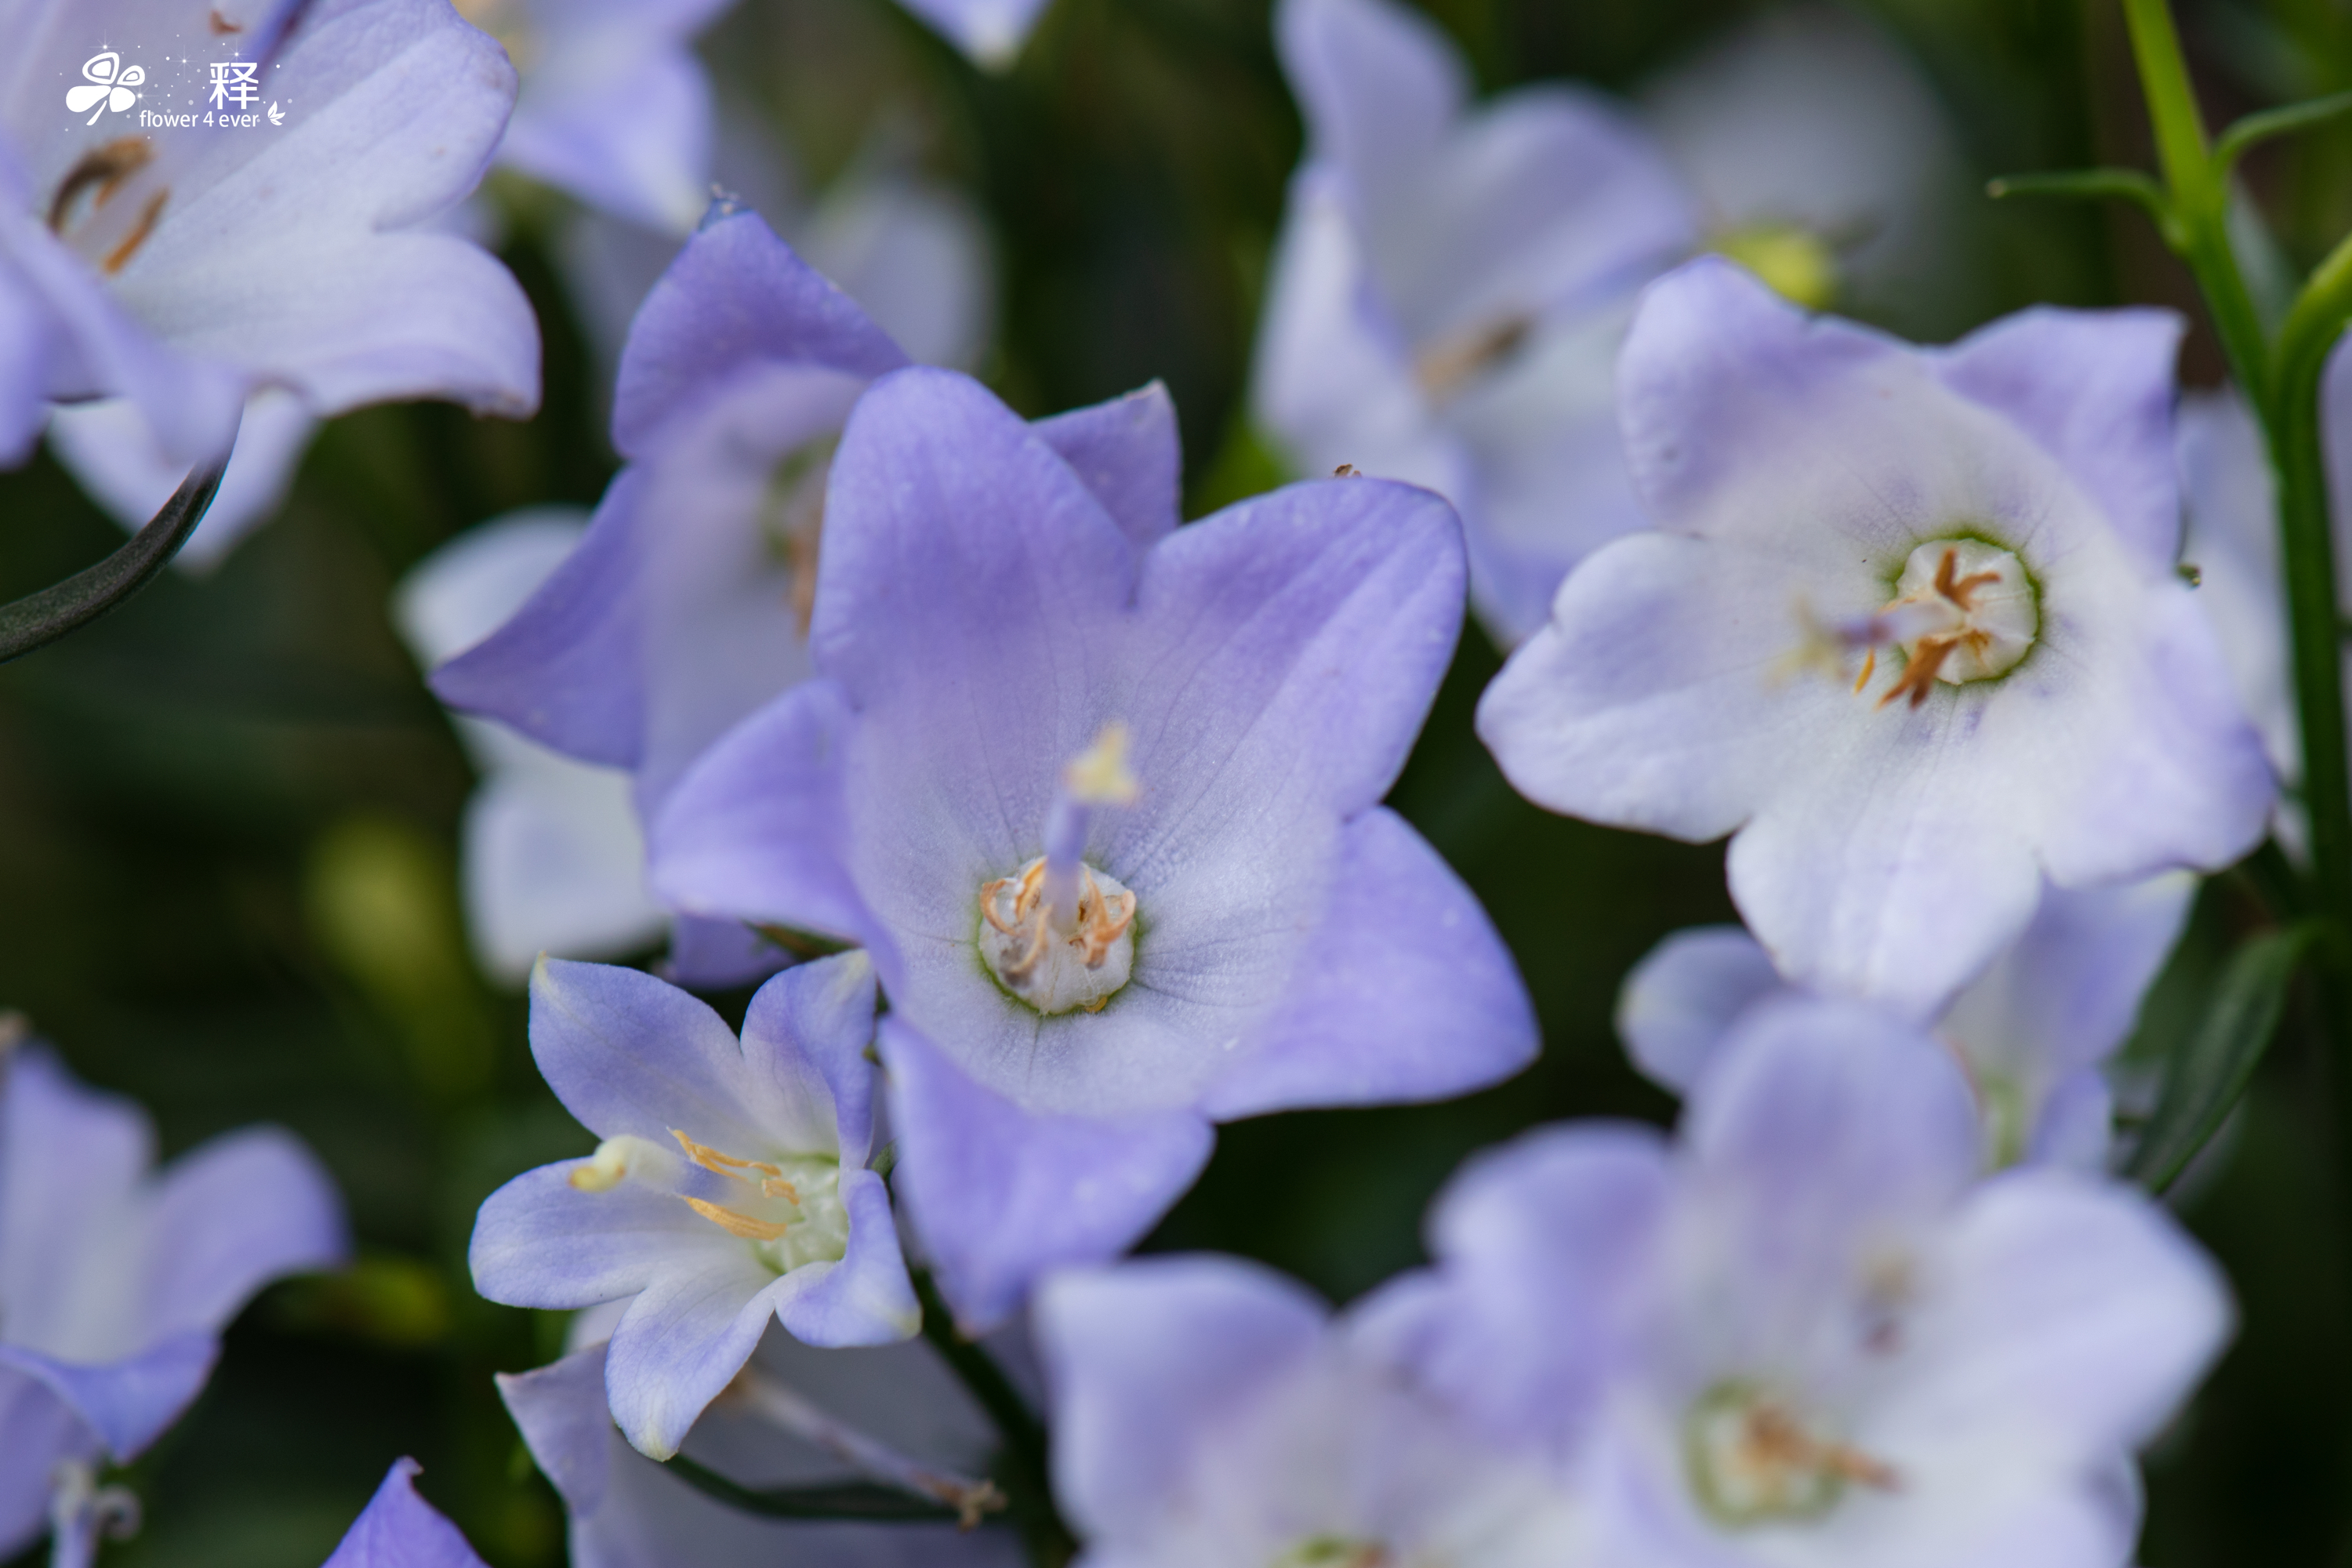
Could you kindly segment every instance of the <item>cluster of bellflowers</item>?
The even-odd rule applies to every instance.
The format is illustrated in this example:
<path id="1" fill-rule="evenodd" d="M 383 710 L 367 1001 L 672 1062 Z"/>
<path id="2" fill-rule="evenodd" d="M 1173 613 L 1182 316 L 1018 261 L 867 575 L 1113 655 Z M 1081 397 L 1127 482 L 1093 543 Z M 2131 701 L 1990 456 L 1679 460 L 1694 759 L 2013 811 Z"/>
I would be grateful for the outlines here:
<path id="1" fill-rule="evenodd" d="M 677 240 L 723 132 L 686 45 L 712 4 L 611 9 L 545 0 L 471 9 L 537 76 L 438 0 L 325 0 L 223 16 L 283 69 L 299 121 L 275 150 L 185 164 L 87 137 L 0 151 L 0 451 L 96 451 L 100 420 L 132 426 L 165 470 L 213 458 L 276 397 L 303 423 L 368 398 L 429 394 L 516 412 L 536 396 L 530 319 L 509 279 L 447 218 L 494 157 L 671 240 L 616 349 L 611 433 L 625 465 L 591 517 L 533 512 L 469 534 L 403 586 L 395 613 L 482 765 L 466 878 L 485 966 L 528 981 L 531 1054 L 589 1152 L 514 1176 L 478 1213 L 469 1265 L 489 1300 L 572 1313 L 567 1354 L 499 1390 L 568 1515 L 574 1561 L 616 1568 L 761 1557 L 816 1563 L 1720 1568 L 2125 1568 L 2141 1522 L 2137 1457 L 2179 1413 L 2233 1326 L 2221 1274 L 2146 1188 L 2121 1179 L 2115 1062 L 2199 885 L 2273 834 L 2302 853 L 2283 583 L 2261 427 L 2242 402 L 2178 396 L 2179 319 L 2159 310 L 2026 310 L 1932 350 L 1823 312 L 1928 263 L 1942 128 L 1905 110 L 1866 148 L 1836 118 L 1858 100 L 1913 100 L 1885 42 L 1830 13 L 1797 13 L 1629 106 L 1547 87 L 1473 107 L 1452 46 L 1391 0 L 1281 0 L 1276 36 L 1309 125 L 1261 338 L 1255 405 L 1267 443 L 1309 477 L 1185 521 L 1175 410 L 1160 386 L 1031 421 L 965 374 L 975 261 L 845 287 L 751 201 L 720 198 Z M 1384 800 L 1474 612 L 1508 657 L 1477 707 L 1477 732 L 1518 793 L 1559 814 L 1727 848 L 1737 925 L 1677 932 L 1628 977 L 1617 1016 L 1634 1064 L 1683 1100 L 1675 1129 L 1576 1121 L 1475 1156 L 1433 1205 L 1424 1266 L 1339 1310 L 1255 1263 L 1131 1253 L 1202 1172 L 1222 1122 L 1289 1110 L 1436 1101 L 1509 1079 L 1540 1047 L 1516 962 L 1467 887 Z M 336 1265 L 347 1247 L 332 1186 L 284 1133 L 234 1133 L 154 1173 L 145 1121 L 10 1032 L 0 1077 L 0 1555 L 49 1533 L 58 1568 L 87 1564 L 137 1506 L 112 1479 L 195 1398 L 237 1306 L 270 1278 Z M 331 1561 L 336 1568 L 474 1563 L 400 1461 Z M 223 298 L 205 250 L 230 213 L 287 226 L 282 280 Z M 916 6 L 982 58 L 1014 47 L 1031 7 Z M 664 132 L 614 146 L 594 66 L 680 110 Z M 430 158 L 393 83 L 439 82 Z M 305 137 L 368 148 L 364 179 L 299 157 Z M 739 1026 L 703 997 L 750 990 Z M 2180 571 L 2183 514 L 2207 586 Z"/>

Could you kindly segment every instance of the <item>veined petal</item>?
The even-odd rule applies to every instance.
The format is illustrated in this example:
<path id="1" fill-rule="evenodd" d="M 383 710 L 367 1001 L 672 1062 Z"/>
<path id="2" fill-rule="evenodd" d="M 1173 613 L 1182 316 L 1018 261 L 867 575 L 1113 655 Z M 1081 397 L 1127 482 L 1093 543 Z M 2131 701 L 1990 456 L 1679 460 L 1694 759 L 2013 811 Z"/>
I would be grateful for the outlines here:
<path id="1" fill-rule="evenodd" d="M 1171 1505 L 1198 1449 L 1216 1440 L 1222 1417 L 1311 1362 L 1320 1348 L 1328 1312 L 1304 1288 L 1252 1264 L 1206 1256 L 1151 1258 L 1112 1270 L 1070 1269 L 1040 1288 L 1034 1321 L 1053 1400 L 1055 1492 L 1081 1532 L 1127 1535 Z"/>
<path id="2" fill-rule="evenodd" d="M 1198 1114 L 1178 1110 L 1100 1117 L 1035 1115 L 974 1083 L 913 1029 L 886 1017 L 880 1037 L 890 1077 L 892 1120 L 902 1142 L 898 1189 L 963 1330 L 985 1331 L 1016 1310 L 1033 1280 L 1054 1267 L 1102 1260 L 1131 1246 L 1188 1186 L 1208 1157 L 1213 1133 Z"/>
<path id="3" fill-rule="evenodd" d="M 43 1384 L 104 1442 L 108 1454 L 118 1463 L 129 1462 L 164 1432 L 199 1394 L 221 1350 L 215 1333 L 193 1330 L 168 1337 L 127 1358 L 103 1364 L 79 1364 L 54 1359 L 15 1343 L 0 1342 L 0 1365 Z"/>
<path id="4" fill-rule="evenodd" d="M 571 1184 L 584 1160 L 544 1165 L 516 1176 L 492 1194 L 478 1211 L 469 1247 L 469 1267 L 476 1288 L 484 1297 L 505 1304 L 568 1310 L 636 1295 L 667 1272 L 708 1262 L 719 1255 L 750 1257 L 745 1247 L 698 1215 L 676 1196 L 626 1183 L 600 1193 L 583 1192 Z"/>
<path id="5" fill-rule="evenodd" d="M 895 979 L 895 957 L 849 875 L 840 749 L 852 718 L 845 697 L 833 681 L 810 680 L 780 697 L 731 731 L 690 770 L 668 797 L 650 836 L 650 879 L 661 897 L 684 910 L 771 922 L 866 943 L 887 977 Z"/>
<path id="6" fill-rule="evenodd" d="M 866 1054 L 875 1037 L 877 994 L 873 964 L 866 953 L 854 951 L 793 967 L 767 982 L 754 995 L 745 1016 L 740 1042 L 749 1081 L 759 1091 L 758 1118 L 789 1146 L 811 1152 L 838 1152 L 845 1173 L 863 1165 L 871 1149 L 876 1068 Z"/>
<path id="7" fill-rule="evenodd" d="M 1617 1030 L 1637 1067 L 1654 1082 L 1685 1095 L 1713 1062 L 1734 1025 L 1755 1004 L 1787 988 L 1762 946 L 1740 926 L 1707 926 L 1675 931 L 1659 943 L 1630 972 L 1622 986 L 1615 1018 Z"/>
<path id="8" fill-rule="evenodd" d="M 754 1081 L 735 1033 L 706 1004 L 656 977 L 627 968 L 548 959 L 539 964 L 532 976 L 530 1037 L 533 1057 L 551 1087 L 575 1118 L 603 1139 L 632 1134 L 667 1145 L 674 1128 L 721 1150 L 764 1147 L 768 1141 L 756 1104 L 745 1099 Z"/>
<path id="9" fill-rule="evenodd" d="M 849 1239 L 844 1258 L 833 1263 L 807 1265 L 790 1275 L 773 1302 L 776 1315 L 787 1331 L 804 1342 L 824 1348 L 887 1344 L 908 1339 L 921 1330 L 921 1310 L 907 1272 L 884 1182 L 871 1170 L 844 1170 L 840 1180 L 839 1197 L 849 1216 Z"/>
<path id="10" fill-rule="evenodd" d="M 321 414 L 396 396 L 446 395 L 485 412 L 526 415 L 538 405 L 538 332 L 526 299 L 506 269 L 468 241 L 415 227 L 460 198 L 478 181 L 513 102 L 514 75 L 499 46 L 429 0 L 332 0 L 305 9 L 278 64 L 288 83 L 300 85 L 284 130 L 257 151 L 228 147 L 186 170 L 152 236 L 122 269 L 114 289 L 130 310 L 165 342 L 185 353 L 240 366 L 296 388 Z"/>
<path id="11" fill-rule="evenodd" d="M 1534 1059 L 1538 1045 L 1538 1026 L 1517 972 L 1482 908 L 1436 853 L 1395 814 L 1376 806 L 1346 825 L 1328 911 L 1305 952 L 1276 1016 L 1256 1032 L 1245 1054 L 1210 1085 L 1202 1109 L 1220 1121 L 1286 1108 L 1437 1100 L 1507 1078 Z"/>
<path id="12" fill-rule="evenodd" d="M 60 1460 L 95 1461 L 101 1454 L 100 1437 L 47 1383 L 11 1367 L 0 1363 L 0 1450 L 11 1458 L 0 1470 L 0 1551 L 14 1554 L 29 1545 L 48 1527 L 52 1477 Z"/>
<path id="13" fill-rule="evenodd" d="M 396 1459 L 373 1498 L 323 1568 L 485 1568 L 458 1529 L 415 1493 L 413 1479 L 422 1469 L 413 1458 Z"/>
<path id="14" fill-rule="evenodd" d="M 672 418 L 689 412 L 743 369 L 763 364 L 805 364 L 869 379 L 907 363 L 904 355 L 856 305 L 793 252 L 756 214 L 722 216 L 694 236 L 645 300 L 624 351 L 614 404 L 614 443 L 625 457 L 647 456 L 656 430 Z"/>
<path id="15" fill-rule="evenodd" d="M 2157 310 L 2068 310 L 2043 307 L 2018 312 L 1970 335 L 1930 361 L 1945 385 L 2001 414 L 2059 460 L 2137 553 L 2156 572 L 2169 572 L 2180 545 L 2181 507 L 2173 437 L 2174 366 L 2185 324 L 2176 313 Z"/>
<path id="16" fill-rule="evenodd" d="M 1139 552 L 1149 549 L 1175 530 L 1181 521 L 1181 464 L 1175 409 L 1164 385 L 1157 381 L 1123 396 L 1036 421 L 1032 428 L 1056 451 L 1103 506 Z"/>
<path id="17" fill-rule="evenodd" d="M 147 523 L 190 476 L 192 464 L 171 461 L 136 402 L 119 398 L 92 404 L 58 405 L 50 415 L 47 437 L 52 450 L 92 497 L 119 522 L 134 531 Z M 184 569 L 203 570 L 224 557 L 245 535 L 277 512 L 317 426 L 298 395 L 278 387 L 264 387 L 247 396 L 228 468 L 202 521 L 173 561 Z"/>
<path id="18" fill-rule="evenodd" d="M 152 1341 L 187 1331 L 218 1332 L 263 1284 L 288 1274 L 332 1268 L 347 1258 L 350 1246 L 341 1199 L 321 1163 L 298 1139 L 279 1129 L 257 1126 L 222 1135 L 173 1161 L 163 1173 L 155 1203 L 147 1266 L 147 1333 Z"/>
<path id="19" fill-rule="evenodd" d="M 520 1374 L 497 1374 L 495 1381 L 501 1398 L 538 1466 L 556 1489 L 570 1515 L 593 1514 L 604 1499 L 614 1456 L 611 1451 L 614 1429 L 605 1394 L 606 1340 L 601 1340 L 552 1363 Z"/>
<path id="20" fill-rule="evenodd" d="M 633 1446 L 652 1458 L 666 1459 L 675 1454 L 695 1421 L 747 1363 L 790 1279 L 760 1265 L 746 1247 L 738 1246 L 711 1251 L 697 1267 L 667 1268 L 636 1297 L 614 1331 L 607 1354 L 606 1384 L 614 1420 Z"/>

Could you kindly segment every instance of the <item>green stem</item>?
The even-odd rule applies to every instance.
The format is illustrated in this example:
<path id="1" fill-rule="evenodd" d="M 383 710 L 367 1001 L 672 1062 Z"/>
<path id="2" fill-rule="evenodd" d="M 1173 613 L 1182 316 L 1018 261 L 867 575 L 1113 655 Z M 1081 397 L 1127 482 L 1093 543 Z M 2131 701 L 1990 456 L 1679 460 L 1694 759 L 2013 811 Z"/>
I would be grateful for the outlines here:
<path id="1" fill-rule="evenodd" d="M 1076 1556 L 1076 1542 L 1058 1512 L 1051 1492 L 1046 1429 L 1026 1401 L 986 1349 L 959 1335 L 950 1311 L 928 1271 L 918 1268 L 910 1272 L 922 1310 L 922 1332 L 996 1426 L 1003 1441 L 996 1478 L 1008 1498 L 1010 1513 L 1037 1568 L 1062 1568 Z"/>
<path id="2" fill-rule="evenodd" d="M 2168 236 L 2196 275 L 2234 373 L 2260 420 L 2276 478 L 2302 749 L 2304 795 L 2311 827 L 2318 907 L 2328 927 L 2321 948 L 2340 975 L 2347 935 L 2352 932 L 2352 775 L 2347 769 L 2333 544 L 2319 426 L 2319 391 L 2327 355 L 2352 310 L 2352 247 L 2340 247 L 2313 277 L 2284 325 L 2274 355 L 2239 268 L 2227 232 L 2228 173 L 2213 153 L 2197 106 L 2167 0 L 2125 0 L 2125 10 L 2175 221 Z M 2341 984 L 2330 983 L 2326 1021 L 2339 1051 L 2352 1052 Z M 2342 1064 L 2347 1111 L 2352 1111 L 2352 1058 Z"/>

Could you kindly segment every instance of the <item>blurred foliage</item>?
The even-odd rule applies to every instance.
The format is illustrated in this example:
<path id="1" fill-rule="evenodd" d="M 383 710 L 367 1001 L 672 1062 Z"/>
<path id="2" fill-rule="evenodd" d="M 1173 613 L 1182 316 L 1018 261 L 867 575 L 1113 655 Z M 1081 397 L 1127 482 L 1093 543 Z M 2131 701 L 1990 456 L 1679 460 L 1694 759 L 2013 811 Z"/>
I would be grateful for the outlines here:
<path id="1" fill-rule="evenodd" d="M 320 1151 L 348 1195 L 363 1260 L 348 1275 L 282 1284 L 243 1315 L 203 1402 L 131 1475 L 149 1504 L 146 1532 L 109 1557 L 127 1568 L 316 1568 L 396 1454 L 424 1461 L 423 1489 L 501 1566 L 561 1561 L 562 1513 L 518 1450 L 488 1376 L 552 1354 L 557 1321 L 480 1302 L 463 1261 L 475 1205 L 510 1173 L 588 1147 L 530 1068 L 521 998 L 483 982 L 466 961 L 453 874 L 467 763 L 384 618 L 392 584 L 445 539 L 517 504 L 594 500 L 614 462 L 596 420 L 605 400 L 542 247 L 543 201 L 517 214 L 507 252 L 547 329 L 547 406 L 529 424 L 484 423 L 438 405 L 373 409 L 336 422 L 312 449 L 284 512 L 205 578 L 178 573 L 98 626 L 0 674 L 0 999 L 26 1012 L 83 1076 L 150 1106 L 169 1152 L 256 1119 L 283 1121 Z M 844 166 L 877 123 L 908 127 L 939 172 L 972 188 L 994 225 L 1004 300 L 987 379 L 1023 411 L 1042 415 L 1164 378 L 1181 407 L 1196 505 L 1262 487 L 1275 459 L 1235 431 L 1255 308 L 1300 131 L 1272 55 L 1264 0 L 1057 0 L 1013 71 L 983 77 L 887 0 L 742 0 L 705 49 L 731 95 L 763 107 L 814 184 Z M 1226 1129 L 1213 1165 L 1151 1243 L 1262 1257 L 1342 1299 L 1416 1261 L 1425 1204 L 1465 1153 L 1537 1122 L 1576 1114 L 1666 1119 L 1672 1105 L 1627 1070 L 1610 1023 L 1618 979 L 1666 931 L 1729 916 L 1718 848 L 1675 846 L 1546 816 L 1511 794 L 1469 729 L 1474 701 L 1498 659 L 1472 631 L 1393 799 L 1475 887 L 1518 955 L 1547 1030 L 1543 1061 L 1504 1087 L 1446 1106 L 1271 1117 Z M 2320 1066 L 2294 1012 L 2250 1100 L 2182 1187 L 2187 1213 L 2231 1271 L 2244 1315 L 2239 1347 L 2153 1463 L 2149 1565 L 2323 1561 L 2344 1545 L 2348 1291 Z M 1977 175 L 2146 159 L 2146 132 L 2110 0 L 1881 0 L 1944 94 Z M 1625 89 L 1751 8 L 1719 0 L 1428 0 L 1489 89 L 1561 75 Z M 2023 201 L 1976 211 L 1979 291 L 1948 308 L 1955 330 L 2033 301 L 2194 303 L 2183 278 L 2136 213 Z M 2352 9 L 2338 0 L 2204 0 L 2182 15 L 2213 118 L 2352 84 Z M 2259 151 L 2246 174 L 2286 266 L 2306 266 L 2352 224 L 2352 129 L 2336 126 Z M 7 518 L 0 594 L 26 593 L 98 557 L 121 536 L 45 458 L 0 480 Z M 2147 1013 L 2150 1039 L 2179 1029 L 2252 900 L 2218 883 Z M 2211 380 L 2219 360 L 2198 344 L 2188 373 Z"/>

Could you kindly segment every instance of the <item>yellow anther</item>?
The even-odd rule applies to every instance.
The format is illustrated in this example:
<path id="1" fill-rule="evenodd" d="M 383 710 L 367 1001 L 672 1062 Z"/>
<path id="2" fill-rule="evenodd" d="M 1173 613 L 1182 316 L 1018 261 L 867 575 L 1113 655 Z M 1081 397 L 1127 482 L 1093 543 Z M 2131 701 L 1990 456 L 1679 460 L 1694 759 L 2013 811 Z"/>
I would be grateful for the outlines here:
<path id="1" fill-rule="evenodd" d="M 608 1141 L 601 1144 L 593 1156 L 574 1168 L 568 1178 L 569 1184 L 576 1190 L 594 1194 L 609 1192 L 621 1184 L 628 1173 L 626 1150 L 618 1141 Z"/>

